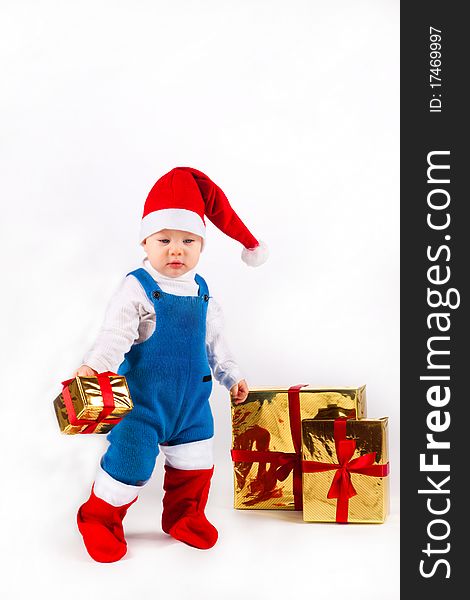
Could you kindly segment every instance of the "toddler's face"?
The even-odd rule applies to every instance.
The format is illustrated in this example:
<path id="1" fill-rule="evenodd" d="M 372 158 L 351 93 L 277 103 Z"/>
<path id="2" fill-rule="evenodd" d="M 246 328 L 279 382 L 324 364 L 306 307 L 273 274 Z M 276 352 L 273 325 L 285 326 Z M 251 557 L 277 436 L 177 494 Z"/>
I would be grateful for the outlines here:
<path id="1" fill-rule="evenodd" d="M 202 237 L 188 232 L 170 229 L 164 229 L 146 238 L 143 243 L 143 247 L 152 266 L 161 274 L 171 277 L 177 277 L 184 274 L 194 268 L 198 264 L 202 246 Z"/>

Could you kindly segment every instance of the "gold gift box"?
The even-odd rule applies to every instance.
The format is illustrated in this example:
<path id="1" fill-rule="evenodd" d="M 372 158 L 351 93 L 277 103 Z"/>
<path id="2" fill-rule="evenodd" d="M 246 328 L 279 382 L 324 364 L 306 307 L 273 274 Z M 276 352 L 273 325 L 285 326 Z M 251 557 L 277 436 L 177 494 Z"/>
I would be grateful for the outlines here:
<path id="1" fill-rule="evenodd" d="M 250 390 L 248 397 L 242 404 L 235 405 L 232 401 L 232 450 L 256 450 L 287 453 L 295 453 L 294 443 L 292 439 L 289 416 L 288 388 L 259 388 Z M 284 481 L 280 481 L 277 476 L 279 464 L 274 459 L 272 463 L 242 462 L 234 460 L 234 509 L 261 509 L 296 510 L 294 495 L 294 478 L 292 470 Z M 300 419 L 311 418 L 364 417 L 366 413 L 366 393 L 365 386 L 354 388 L 318 388 L 308 386 L 300 388 Z M 300 448 L 300 422 L 298 443 Z"/>
<path id="2" fill-rule="evenodd" d="M 103 410 L 104 404 L 101 388 L 97 377 L 84 377 L 78 376 L 69 382 L 67 386 L 75 415 L 77 420 L 98 421 Z M 111 386 L 115 405 L 113 410 L 106 419 L 98 423 L 92 433 L 108 433 L 117 422 L 116 419 L 120 419 L 132 410 L 133 405 L 125 377 L 117 375 L 108 375 Z M 82 433 L 88 428 L 89 424 L 71 424 L 62 392 L 54 401 L 54 408 L 61 432 L 69 435 Z"/>
<path id="3" fill-rule="evenodd" d="M 389 478 L 350 472 L 351 481 L 357 494 L 347 500 L 347 523 L 383 523 L 389 512 Z M 338 500 L 334 498 L 328 499 L 328 493 L 337 469 L 319 472 L 303 472 L 303 517 L 305 521 L 324 522 L 335 522 Z M 388 417 L 378 419 L 346 420 L 346 438 L 355 440 L 356 446 L 350 460 L 372 453 L 376 453 L 374 465 L 388 465 Z M 325 420 L 307 419 L 302 422 L 302 457 L 304 461 L 315 461 L 321 463 L 338 464 L 334 434 L 334 420 Z"/>

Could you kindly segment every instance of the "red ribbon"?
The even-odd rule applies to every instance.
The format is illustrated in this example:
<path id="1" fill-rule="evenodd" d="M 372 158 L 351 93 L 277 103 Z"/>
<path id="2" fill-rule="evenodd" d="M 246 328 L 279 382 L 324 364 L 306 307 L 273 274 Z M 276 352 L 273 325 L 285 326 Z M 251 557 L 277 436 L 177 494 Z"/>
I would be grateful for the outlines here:
<path id="1" fill-rule="evenodd" d="M 78 419 L 75 412 L 68 386 L 74 379 L 74 378 L 62 382 L 63 387 L 62 394 L 67 412 L 68 418 L 71 425 L 78 426 L 88 426 L 79 433 L 83 434 L 94 433 L 98 425 L 105 420 L 111 414 L 115 407 L 114 397 L 109 377 L 117 375 L 112 372 L 104 372 L 96 375 L 99 385 L 103 400 L 103 408 L 100 414 L 96 420 L 88 419 Z M 114 425 L 121 421 L 122 417 L 109 419 L 106 422 Z"/>
<path id="2" fill-rule="evenodd" d="M 300 385 L 291 386 L 288 391 L 288 406 L 291 435 L 295 452 L 291 453 L 264 451 L 231 449 L 231 454 L 233 462 L 248 462 L 269 463 L 278 465 L 275 472 L 277 480 L 284 481 L 292 471 L 293 473 L 293 484 L 294 510 L 302 510 L 302 476 L 301 453 L 301 424 L 300 401 L 300 389 L 308 384 L 298 384 Z"/>
<path id="3" fill-rule="evenodd" d="M 336 470 L 334 477 L 327 495 L 329 499 L 337 499 L 336 514 L 336 522 L 343 523 L 348 522 L 349 499 L 357 494 L 351 480 L 351 472 L 369 476 L 384 477 L 389 474 L 389 463 L 381 465 L 374 463 L 376 459 L 376 452 L 365 454 L 356 459 L 350 460 L 356 448 L 356 440 L 346 438 L 346 418 L 335 419 L 334 426 L 334 437 L 337 456 L 339 464 L 302 460 L 303 473 L 309 473 L 322 472 L 330 470 Z"/>

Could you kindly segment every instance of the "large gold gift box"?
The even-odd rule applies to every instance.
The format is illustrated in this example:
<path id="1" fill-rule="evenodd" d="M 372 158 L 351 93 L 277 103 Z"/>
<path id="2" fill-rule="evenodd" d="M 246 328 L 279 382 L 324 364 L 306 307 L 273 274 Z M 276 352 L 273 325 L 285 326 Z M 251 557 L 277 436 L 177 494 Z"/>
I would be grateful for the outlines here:
<path id="1" fill-rule="evenodd" d="M 63 382 L 63 389 L 54 402 L 54 407 L 61 432 L 65 434 L 94 433 L 107 433 L 134 407 L 132 402 L 125 377 L 116 374 L 102 373 L 95 377 L 84 377 L 78 376 L 74 379 Z"/>
<path id="2" fill-rule="evenodd" d="M 321 418 L 333 418 L 337 417 L 362 418 L 366 413 L 366 397 L 365 386 L 354 388 L 316 388 L 308 386 L 294 386 L 290 388 L 261 388 L 250 390 L 248 397 L 242 404 L 235 405 L 232 401 L 232 458 L 234 462 L 234 507 L 238 509 L 263 509 L 302 510 L 301 469 L 301 419 L 316 417 Z"/>
<path id="3" fill-rule="evenodd" d="M 305 521 L 355 523 L 383 523 L 389 513 L 388 418 L 379 419 L 347 420 L 328 420 L 306 419 L 302 423 L 303 517 Z"/>

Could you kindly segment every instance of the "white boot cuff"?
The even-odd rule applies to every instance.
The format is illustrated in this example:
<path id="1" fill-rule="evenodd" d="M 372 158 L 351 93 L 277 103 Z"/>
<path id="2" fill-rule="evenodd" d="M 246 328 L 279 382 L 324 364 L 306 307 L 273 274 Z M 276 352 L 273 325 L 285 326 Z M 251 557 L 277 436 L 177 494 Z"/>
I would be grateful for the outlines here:
<path id="1" fill-rule="evenodd" d="M 174 468 L 182 470 L 204 469 L 208 469 L 212 468 L 214 463 L 213 454 L 213 438 L 171 446 L 160 445 L 160 449 L 165 454 L 165 464 Z"/>
<path id="2" fill-rule="evenodd" d="M 118 481 L 113 478 L 99 466 L 94 483 L 94 491 L 95 495 L 110 504 L 116 507 L 127 504 L 136 498 L 140 491 L 142 486 L 129 485 Z"/>

